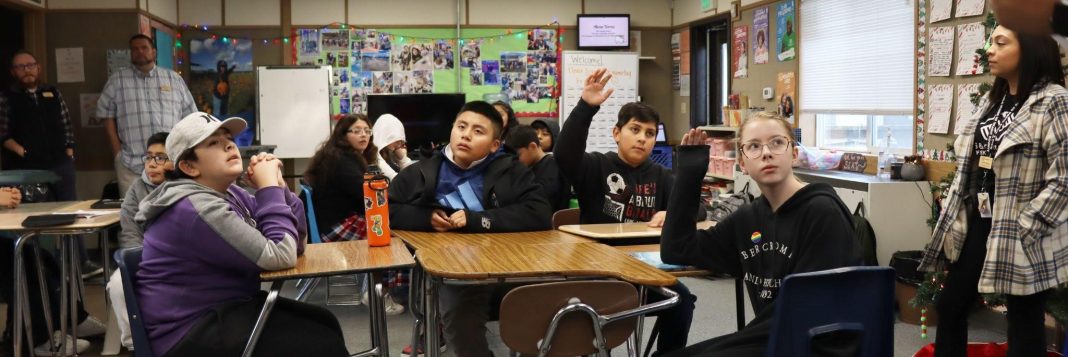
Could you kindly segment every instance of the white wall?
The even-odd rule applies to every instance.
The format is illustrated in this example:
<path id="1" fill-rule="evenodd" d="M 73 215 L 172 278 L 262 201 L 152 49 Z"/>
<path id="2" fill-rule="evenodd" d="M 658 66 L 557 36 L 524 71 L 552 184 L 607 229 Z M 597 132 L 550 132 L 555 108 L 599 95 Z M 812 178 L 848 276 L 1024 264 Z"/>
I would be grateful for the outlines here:
<path id="1" fill-rule="evenodd" d="M 585 13 L 626 14 L 630 14 L 631 20 L 631 26 L 638 27 L 668 27 L 672 25 L 671 20 L 671 12 L 672 0 L 631 0 L 627 1 L 613 0 L 585 0 Z"/>
<path id="2" fill-rule="evenodd" d="M 673 26 L 676 26 L 715 15 L 718 13 L 730 11 L 731 0 L 713 0 L 715 4 L 715 11 L 701 12 L 700 0 L 673 0 Z M 746 3 L 754 3 L 760 0 L 751 0 L 742 2 Z"/>
<path id="3" fill-rule="evenodd" d="M 164 20 L 178 25 L 178 0 L 148 0 L 148 12 Z"/>
<path id="4" fill-rule="evenodd" d="M 575 25 L 577 20 L 576 14 L 581 13 L 581 2 L 576 0 L 542 0 L 538 1 L 524 0 L 469 0 L 470 12 L 469 25 L 542 25 L 549 24 L 555 16 L 562 25 Z"/>
<path id="5" fill-rule="evenodd" d="M 296 0 L 291 3 L 291 23 L 296 26 L 307 25 L 325 25 L 337 22 L 345 22 L 345 0 Z M 388 1 L 382 2 L 388 4 Z"/>
<path id="6" fill-rule="evenodd" d="M 454 26 L 456 22 L 456 0 L 451 0 L 349 0 L 348 9 L 348 23 L 362 26 L 369 25 L 437 25 Z M 466 15 L 461 0 L 461 18 Z M 465 20 L 461 19 L 461 24 Z"/>
<path id="7" fill-rule="evenodd" d="M 198 25 L 217 26 L 222 25 L 222 0 L 181 0 L 179 3 L 179 23 L 194 25 Z"/>
<path id="8" fill-rule="evenodd" d="M 135 8 L 137 4 L 136 0 L 51 0 L 47 2 L 50 9 L 124 9 Z M 26 0 L 22 0 L 23 2 L 32 3 L 31 1 Z"/>
<path id="9" fill-rule="evenodd" d="M 281 7 L 280 0 L 225 0 L 226 9 L 225 22 L 226 26 L 281 26 Z M 182 0 L 183 3 L 187 0 Z"/>

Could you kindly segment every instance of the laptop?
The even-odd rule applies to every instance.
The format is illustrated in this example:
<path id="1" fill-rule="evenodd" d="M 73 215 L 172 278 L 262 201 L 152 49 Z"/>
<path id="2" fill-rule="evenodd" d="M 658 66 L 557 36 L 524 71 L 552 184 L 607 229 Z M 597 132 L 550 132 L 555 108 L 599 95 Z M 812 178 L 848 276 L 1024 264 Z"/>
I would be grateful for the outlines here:
<path id="1" fill-rule="evenodd" d="M 665 125 L 662 121 L 658 126 L 656 141 L 651 153 L 650 158 L 654 163 L 659 164 L 670 170 L 673 170 L 673 148 L 668 143 L 668 137 L 666 131 Z"/>

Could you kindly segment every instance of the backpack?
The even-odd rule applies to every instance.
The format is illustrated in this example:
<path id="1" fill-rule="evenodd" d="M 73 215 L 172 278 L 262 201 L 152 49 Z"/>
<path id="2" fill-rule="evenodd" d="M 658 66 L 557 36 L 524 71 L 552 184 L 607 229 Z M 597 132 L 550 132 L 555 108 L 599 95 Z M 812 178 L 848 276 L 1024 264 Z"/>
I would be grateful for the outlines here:
<path id="1" fill-rule="evenodd" d="M 753 195 L 749 192 L 749 183 L 745 183 L 747 184 L 739 191 L 731 195 L 725 199 L 713 200 L 710 210 L 710 220 L 718 223 L 736 211 L 744 205 L 751 203 L 754 199 Z"/>
<path id="2" fill-rule="evenodd" d="M 853 213 L 852 219 L 856 236 L 860 246 L 864 266 L 878 266 L 876 251 L 876 237 L 873 229 L 868 220 L 864 217 L 866 214 L 863 202 L 859 202 Z"/>

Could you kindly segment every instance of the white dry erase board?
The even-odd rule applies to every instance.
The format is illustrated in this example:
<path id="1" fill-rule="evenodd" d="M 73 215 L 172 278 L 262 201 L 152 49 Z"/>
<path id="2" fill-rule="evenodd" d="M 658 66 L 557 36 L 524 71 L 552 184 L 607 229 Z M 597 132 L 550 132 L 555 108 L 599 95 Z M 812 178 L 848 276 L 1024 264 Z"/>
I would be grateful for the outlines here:
<path id="1" fill-rule="evenodd" d="M 587 152 L 602 152 L 615 151 L 617 146 L 612 137 L 612 129 L 615 125 L 619 109 L 625 104 L 637 101 L 639 60 L 637 53 L 626 52 L 563 51 L 562 64 L 562 94 L 560 98 L 560 110 L 561 126 L 580 99 L 585 80 L 589 74 L 600 68 L 607 68 L 613 77 L 606 87 L 615 89 L 613 95 L 603 104 L 591 123 L 587 143 Z"/>
<path id="2" fill-rule="evenodd" d="M 258 131 L 261 145 L 275 145 L 274 154 L 280 158 L 310 158 L 315 152 L 318 145 L 329 136 L 331 123 L 330 114 L 330 87 L 331 71 L 330 67 L 308 66 L 260 66 L 256 68 L 257 84 Z"/>

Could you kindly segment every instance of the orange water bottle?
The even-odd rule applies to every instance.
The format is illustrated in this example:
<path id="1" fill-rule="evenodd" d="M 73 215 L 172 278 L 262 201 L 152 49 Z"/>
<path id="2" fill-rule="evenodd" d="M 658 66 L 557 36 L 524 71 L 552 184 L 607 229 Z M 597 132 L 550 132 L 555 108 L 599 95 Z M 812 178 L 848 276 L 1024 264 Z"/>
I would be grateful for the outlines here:
<path id="1" fill-rule="evenodd" d="M 389 224 L 388 194 L 389 180 L 380 170 L 376 165 L 369 165 L 368 169 L 364 176 L 363 188 L 365 212 L 365 216 L 367 227 L 368 244 L 373 247 L 388 246 L 391 242 L 391 236 Z"/>

